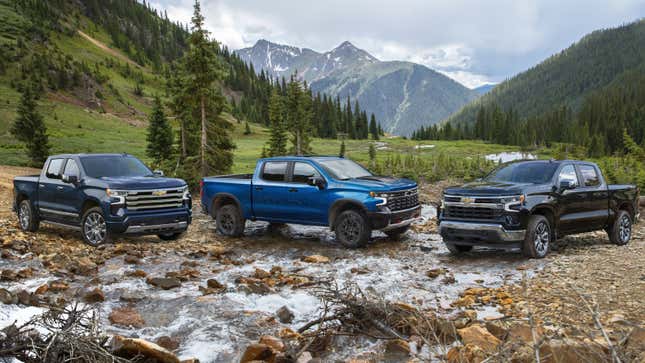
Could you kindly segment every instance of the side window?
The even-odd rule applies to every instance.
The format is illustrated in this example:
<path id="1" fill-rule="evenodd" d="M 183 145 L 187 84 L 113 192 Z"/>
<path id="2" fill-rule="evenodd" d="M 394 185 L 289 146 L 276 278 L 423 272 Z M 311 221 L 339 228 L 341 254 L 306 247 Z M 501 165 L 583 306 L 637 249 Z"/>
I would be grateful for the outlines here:
<path id="1" fill-rule="evenodd" d="M 63 175 L 74 176 L 80 176 L 80 172 L 77 163 L 72 159 L 68 159 L 64 170 Z"/>
<path id="2" fill-rule="evenodd" d="M 61 177 L 60 173 L 64 159 L 55 159 L 51 160 L 48 166 L 46 173 L 46 177 L 52 179 L 60 179 Z"/>
<path id="3" fill-rule="evenodd" d="M 300 162 L 296 162 L 294 165 L 292 180 L 292 182 L 297 183 L 307 183 L 308 179 L 312 177 L 316 177 L 320 175 L 314 167 L 307 163 Z"/>
<path id="4" fill-rule="evenodd" d="M 560 172 L 558 180 L 558 185 L 563 181 L 573 181 L 573 182 L 576 187 L 579 186 L 578 178 L 575 169 L 573 165 L 565 165 Z"/>
<path id="5" fill-rule="evenodd" d="M 596 186 L 600 185 L 600 179 L 595 168 L 593 166 L 589 165 L 580 165 L 579 167 L 583 180 L 584 186 Z"/>
<path id="6" fill-rule="evenodd" d="M 263 180 L 281 182 L 285 181 L 286 174 L 288 162 L 266 162 L 263 169 L 262 176 L 261 176 Z"/>

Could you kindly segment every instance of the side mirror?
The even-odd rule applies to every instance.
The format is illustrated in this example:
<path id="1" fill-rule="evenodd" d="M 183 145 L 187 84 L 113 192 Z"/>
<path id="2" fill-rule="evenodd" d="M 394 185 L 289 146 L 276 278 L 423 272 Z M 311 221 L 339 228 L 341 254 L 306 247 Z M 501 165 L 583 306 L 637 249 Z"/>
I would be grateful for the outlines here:
<path id="1" fill-rule="evenodd" d="M 164 176 L 164 172 L 161 170 L 154 170 L 153 173 L 153 175 L 158 177 L 162 177 Z"/>
<path id="2" fill-rule="evenodd" d="M 324 179 L 323 179 L 320 177 L 311 177 L 307 179 L 307 184 L 311 186 L 315 186 L 319 188 L 320 189 L 324 189 L 325 185 Z"/>
<path id="3" fill-rule="evenodd" d="M 561 180 L 559 186 L 561 191 L 564 191 L 574 189 L 576 188 L 576 183 L 572 180 Z"/>
<path id="4" fill-rule="evenodd" d="M 78 182 L 78 176 L 76 175 L 70 175 L 64 174 L 62 177 L 62 181 L 66 183 L 73 184 L 77 184 Z"/>

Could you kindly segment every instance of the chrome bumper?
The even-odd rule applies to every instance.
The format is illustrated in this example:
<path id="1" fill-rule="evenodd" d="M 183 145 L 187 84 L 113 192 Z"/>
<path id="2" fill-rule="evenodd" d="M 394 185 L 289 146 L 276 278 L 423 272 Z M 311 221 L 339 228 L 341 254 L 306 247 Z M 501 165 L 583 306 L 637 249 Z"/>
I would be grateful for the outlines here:
<path id="1" fill-rule="evenodd" d="M 492 232 L 496 234 L 499 241 L 504 242 L 522 241 L 525 238 L 526 230 L 506 230 L 501 224 L 487 223 L 464 222 L 458 221 L 442 221 L 439 226 L 440 234 L 444 237 L 444 230 L 449 229 L 459 231 L 465 231 L 464 235 L 473 235 L 473 232 Z"/>
<path id="2" fill-rule="evenodd" d="M 159 232 L 186 229 L 188 224 L 185 220 L 180 222 L 154 225 L 137 225 L 129 226 L 125 232 L 127 234 L 131 234 L 161 231 Z"/>

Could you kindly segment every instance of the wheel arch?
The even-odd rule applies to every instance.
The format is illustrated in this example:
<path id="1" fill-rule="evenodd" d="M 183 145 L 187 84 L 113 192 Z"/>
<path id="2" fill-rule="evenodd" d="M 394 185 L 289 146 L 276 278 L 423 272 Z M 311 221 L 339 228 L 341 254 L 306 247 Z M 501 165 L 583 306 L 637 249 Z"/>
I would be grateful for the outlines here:
<path id="1" fill-rule="evenodd" d="M 540 215 L 545 217 L 549 223 L 552 231 L 553 239 L 557 237 L 558 226 L 556 222 L 556 214 L 554 210 L 551 206 L 543 205 L 539 205 L 532 209 L 531 215 Z"/>
<path id="2" fill-rule="evenodd" d="M 334 222 L 338 215 L 347 210 L 356 210 L 363 214 L 367 214 L 367 209 L 363 204 L 356 200 L 347 198 L 343 198 L 338 200 L 334 202 L 330 208 L 328 216 L 328 221 L 329 227 L 333 232 L 335 224 Z"/>
<path id="3" fill-rule="evenodd" d="M 627 201 L 624 201 L 618 206 L 617 211 L 625 211 L 629 214 L 633 222 L 634 216 L 635 218 L 636 212 L 634 206 L 631 202 Z"/>
<path id="4" fill-rule="evenodd" d="M 230 204 L 234 204 L 239 210 L 241 214 L 243 211 L 240 201 L 237 197 L 229 193 L 217 193 L 214 197 L 211 203 L 210 212 L 211 216 L 215 217 L 218 209 L 224 206 Z"/>

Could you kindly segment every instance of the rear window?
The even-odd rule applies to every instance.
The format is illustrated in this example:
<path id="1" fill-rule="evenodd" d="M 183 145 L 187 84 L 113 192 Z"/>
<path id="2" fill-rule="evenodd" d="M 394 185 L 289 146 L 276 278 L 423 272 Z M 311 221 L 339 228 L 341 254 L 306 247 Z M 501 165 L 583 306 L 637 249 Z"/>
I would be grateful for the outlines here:
<path id="1" fill-rule="evenodd" d="M 286 174 L 287 168 L 287 162 L 266 162 L 263 169 L 262 176 L 261 176 L 263 180 L 280 182 L 285 181 Z"/>
<path id="2" fill-rule="evenodd" d="M 579 165 L 579 169 L 583 179 L 584 186 L 596 186 L 600 185 L 600 180 L 596 168 L 590 165 Z"/>
<path id="3" fill-rule="evenodd" d="M 64 159 L 52 159 L 49 164 L 46 172 L 46 176 L 47 178 L 56 179 L 60 179 L 61 177 L 60 173 L 61 169 Z"/>

